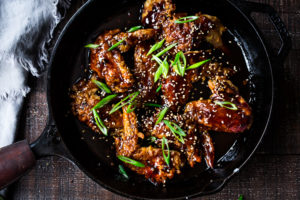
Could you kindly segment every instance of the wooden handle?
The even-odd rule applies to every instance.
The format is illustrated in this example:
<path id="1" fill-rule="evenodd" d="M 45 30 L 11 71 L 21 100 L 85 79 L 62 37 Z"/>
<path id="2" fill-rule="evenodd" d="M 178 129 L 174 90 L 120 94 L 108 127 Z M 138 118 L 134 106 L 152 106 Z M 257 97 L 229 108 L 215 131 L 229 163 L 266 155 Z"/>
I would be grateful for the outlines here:
<path id="1" fill-rule="evenodd" d="M 1 148 L 0 149 L 0 189 L 4 188 L 5 187 L 16 180 L 27 172 L 30 168 L 34 166 L 36 161 L 35 157 L 29 146 L 29 145 L 26 140 L 21 141 L 8 146 Z"/>

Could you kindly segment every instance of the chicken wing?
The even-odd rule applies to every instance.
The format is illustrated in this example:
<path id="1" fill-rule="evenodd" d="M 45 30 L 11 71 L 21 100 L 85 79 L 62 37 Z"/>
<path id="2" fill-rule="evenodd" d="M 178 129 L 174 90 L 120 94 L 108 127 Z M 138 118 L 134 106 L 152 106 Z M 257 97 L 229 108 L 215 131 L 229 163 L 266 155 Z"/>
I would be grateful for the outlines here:
<path id="1" fill-rule="evenodd" d="M 211 130 L 232 133 L 239 133 L 244 131 L 251 126 L 252 118 L 252 112 L 250 107 L 244 99 L 238 93 L 238 89 L 233 85 L 231 81 L 218 77 L 214 80 L 209 80 L 209 87 L 213 93 L 210 99 L 204 100 L 193 101 L 188 103 L 186 107 L 185 112 L 193 119 L 200 124 L 206 127 Z M 216 104 L 216 101 L 223 102 L 225 101 L 233 104 L 238 108 L 235 110 L 229 109 Z"/>

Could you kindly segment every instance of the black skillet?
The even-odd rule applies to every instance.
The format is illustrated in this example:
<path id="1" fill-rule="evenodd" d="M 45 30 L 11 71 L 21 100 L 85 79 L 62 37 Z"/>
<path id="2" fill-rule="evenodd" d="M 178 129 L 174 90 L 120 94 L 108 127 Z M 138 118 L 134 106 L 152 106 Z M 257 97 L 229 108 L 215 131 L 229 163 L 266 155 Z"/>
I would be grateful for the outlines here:
<path id="1" fill-rule="evenodd" d="M 202 165 L 194 168 L 184 169 L 183 174 L 168 182 L 166 186 L 155 186 L 144 178 L 129 172 L 130 178 L 128 182 L 119 175 L 113 149 L 110 144 L 78 122 L 70 113 L 68 90 L 73 83 L 80 77 L 84 76 L 82 73 L 88 64 L 88 50 L 82 47 L 86 44 L 92 42 L 98 34 L 107 29 L 129 27 L 140 24 L 138 19 L 143 2 L 139 0 L 110 0 L 104 5 L 103 1 L 91 0 L 84 5 L 71 19 L 62 32 L 53 51 L 51 62 L 48 74 L 48 91 L 49 119 L 46 127 L 39 139 L 29 146 L 25 140 L 0 149 L 0 188 L 5 187 L 22 175 L 34 165 L 36 159 L 44 156 L 57 155 L 68 159 L 75 164 L 92 179 L 108 190 L 127 197 L 142 199 L 175 199 L 188 198 L 218 192 L 224 185 L 249 159 L 261 141 L 270 120 L 273 103 L 274 91 L 274 84 L 272 70 L 278 63 L 282 63 L 290 47 L 290 40 L 287 30 L 278 15 L 272 7 L 262 4 L 229 0 L 179 0 L 175 1 L 178 11 L 186 11 L 192 14 L 198 11 L 218 16 L 240 46 L 242 51 L 241 58 L 243 58 L 241 64 L 246 66 L 249 82 L 247 90 L 249 95 L 247 97 L 254 111 L 254 120 L 251 129 L 237 137 L 230 134 L 213 134 L 213 138 L 216 144 L 217 159 L 215 169 L 206 169 Z M 278 52 L 274 54 L 266 48 L 260 32 L 250 16 L 252 12 L 266 13 L 272 22 L 278 34 L 282 44 Z"/>

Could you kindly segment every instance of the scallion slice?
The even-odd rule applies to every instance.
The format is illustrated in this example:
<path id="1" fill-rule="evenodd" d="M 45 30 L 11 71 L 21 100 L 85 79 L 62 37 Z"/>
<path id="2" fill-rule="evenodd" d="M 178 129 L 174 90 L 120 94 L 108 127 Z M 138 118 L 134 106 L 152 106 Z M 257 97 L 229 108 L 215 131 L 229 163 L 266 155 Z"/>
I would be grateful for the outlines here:
<path id="1" fill-rule="evenodd" d="M 106 84 L 94 79 L 91 81 L 96 85 L 103 91 L 110 94 L 111 92 L 111 91 Z"/>
<path id="2" fill-rule="evenodd" d="M 177 43 L 173 43 L 175 44 L 172 44 L 168 46 L 164 49 L 155 55 L 156 57 L 160 57 L 161 56 L 171 49 L 177 45 Z"/>
<path id="3" fill-rule="evenodd" d="M 88 48 L 94 48 L 92 49 L 97 48 L 101 45 L 97 44 L 88 44 L 83 47 Z"/>
<path id="4" fill-rule="evenodd" d="M 163 121 L 169 128 L 176 139 L 180 141 L 180 142 L 184 144 L 184 140 L 183 137 L 187 136 L 186 135 L 186 134 L 176 123 L 168 121 L 169 120 L 163 120 Z"/>
<path id="5" fill-rule="evenodd" d="M 211 59 L 208 59 L 201 61 L 190 66 L 185 69 L 187 70 L 194 69 L 199 67 L 208 62 L 212 60 Z"/>
<path id="6" fill-rule="evenodd" d="M 181 51 L 177 53 L 173 62 L 172 65 L 176 73 L 180 75 L 180 76 L 184 76 L 186 69 L 186 58 L 183 52 Z"/>
<path id="7" fill-rule="evenodd" d="M 160 91 L 162 87 L 161 83 L 156 90 L 156 93 Z"/>
<path id="8" fill-rule="evenodd" d="M 92 109 L 98 109 L 109 103 L 111 100 L 117 96 L 115 93 L 114 95 L 110 95 L 104 98 L 97 103 Z"/>
<path id="9" fill-rule="evenodd" d="M 243 195 L 240 195 L 238 199 L 239 200 L 243 200 L 243 198 L 244 200 Z"/>
<path id="10" fill-rule="evenodd" d="M 128 33 L 131 33 L 138 30 L 142 28 L 142 26 L 133 26 L 135 27 L 131 27 L 128 31 Z"/>
<path id="11" fill-rule="evenodd" d="M 167 107 L 166 107 L 162 110 L 161 110 L 158 116 L 158 118 L 155 124 L 156 125 L 160 123 L 163 119 L 169 108 Z"/>
<path id="12" fill-rule="evenodd" d="M 126 163 L 128 163 L 137 167 L 142 167 L 142 168 L 146 166 L 144 164 L 140 162 L 124 156 L 120 155 L 118 155 L 117 158 L 122 161 Z"/>
<path id="13" fill-rule="evenodd" d="M 170 162 L 170 151 L 167 139 L 164 137 L 162 139 L 162 150 L 163 156 L 167 165 L 169 166 Z M 167 148 L 167 157 L 165 154 L 165 145 Z"/>
<path id="14" fill-rule="evenodd" d="M 146 103 L 143 105 L 151 107 L 161 107 L 163 106 L 158 104 L 152 103 Z"/>
<path id="15" fill-rule="evenodd" d="M 165 39 L 164 39 L 159 42 L 153 45 L 149 51 L 148 50 L 147 56 L 148 56 L 154 52 L 155 51 L 161 48 L 165 41 Z"/>
<path id="16" fill-rule="evenodd" d="M 232 110 L 238 110 L 237 106 L 235 104 L 228 101 L 214 101 L 214 103 L 222 107 Z M 227 106 L 228 105 L 230 106 Z"/>
<path id="17" fill-rule="evenodd" d="M 167 77 L 169 70 L 169 65 L 167 61 L 167 56 L 163 61 L 161 65 L 162 65 L 162 73 L 164 77 L 164 78 L 168 78 Z"/>
<path id="18" fill-rule="evenodd" d="M 200 16 L 185 16 L 187 17 L 182 17 L 176 20 L 175 19 L 175 23 L 179 24 L 184 23 L 185 23 L 197 20 L 199 17 Z"/>
<path id="19" fill-rule="evenodd" d="M 119 165 L 119 173 L 123 175 L 125 177 L 123 178 L 129 179 L 129 177 L 126 172 L 123 166 L 121 165 Z"/>
<path id="20" fill-rule="evenodd" d="M 123 38 L 123 39 L 119 41 L 113 45 L 107 50 L 110 51 L 114 49 L 120 45 L 122 43 L 123 43 L 126 38 Z"/>
<path id="21" fill-rule="evenodd" d="M 139 95 L 140 92 L 138 91 L 136 92 L 135 92 L 131 94 L 130 94 L 126 97 L 121 100 L 121 101 L 114 105 L 114 106 L 109 113 L 110 114 L 111 114 L 115 112 L 119 109 L 126 105 L 131 104 L 135 98 Z M 127 100 L 128 99 L 130 100 L 124 103 L 123 102 Z"/>
<path id="22" fill-rule="evenodd" d="M 95 109 L 92 109 L 93 115 L 97 126 L 104 135 L 106 136 L 108 135 L 108 131 L 102 120 L 101 121 L 100 117 Z"/>

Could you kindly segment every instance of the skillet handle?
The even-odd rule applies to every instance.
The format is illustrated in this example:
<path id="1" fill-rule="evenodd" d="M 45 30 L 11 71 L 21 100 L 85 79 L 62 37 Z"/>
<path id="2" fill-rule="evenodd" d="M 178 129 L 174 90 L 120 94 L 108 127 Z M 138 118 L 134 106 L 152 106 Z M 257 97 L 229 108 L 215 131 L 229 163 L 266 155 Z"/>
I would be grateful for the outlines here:
<path id="1" fill-rule="evenodd" d="M 29 145 L 26 140 L 21 141 L 2 148 L 0 148 L 0 189 L 4 188 L 5 187 L 19 178 L 35 165 L 36 161 L 35 157 L 32 151 L 31 150 Z"/>
<path id="2" fill-rule="evenodd" d="M 269 18 L 270 19 L 278 34 L 281 41 L 281 45 L 278 51 L 275 55 L 275 58 L 277 62 L 279 62 L 283 63 L 291 47 L 291 38 L 287 29 L 280 17 L 274 8 L 269 5 L 260 3 L 249 2 L 245 1 L 238 1 L 237 3 L 239 8 L 250 17 L 252 12 L 255 12 L 268 14 Z"/>

